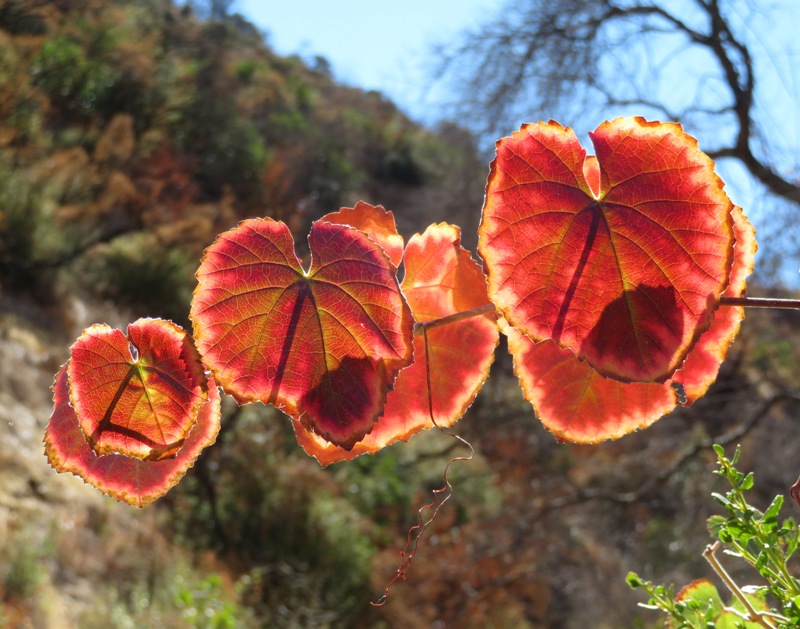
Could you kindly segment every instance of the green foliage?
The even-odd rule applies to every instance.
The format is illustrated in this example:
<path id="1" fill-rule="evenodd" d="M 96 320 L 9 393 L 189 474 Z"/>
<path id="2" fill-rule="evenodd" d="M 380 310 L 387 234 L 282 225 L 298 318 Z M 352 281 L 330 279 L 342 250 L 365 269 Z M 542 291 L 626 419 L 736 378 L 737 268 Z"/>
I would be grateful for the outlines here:
<path id="1" fill-rule="evenodd" d="M 55 102 L 72 115 L 83 116 L 99 111 L 107 111 L 114 98 L 115 85 L 121 76 L 120 71 L 101 59 L 87 56 L 81 45 L 63 34 L 45 42 L 34 61 L 32 69 L 36 82 L 48 95 Z"/>
<path id="2" fill-rule="evenodd" d="M 719 468 L 715 473 L 725 479 L 732 488 L 724 494 L 713 493 L 712 497 L 725 508 L 726 515 L 714 515 L 708 521 L 709 529 L 719 540 L 727 555 L 747 562 L 761 577 L 766 585 L 739 589 L 718 563 L 714 554 L 717 546 L 710 546 L 703 555 L 735 594 L 731 603 L 725 607 L 713 585 L 706 581 L 695 582 L 676 595 L 672 585 L 655 585 L 632 572 L 628 576 L 628 583 L 633 589 L 642 588 L 650 598 L 643 607 L 664 612 L 671 619 L 669 627 L 703 629 L 711 627 L 739 628 L 772 627 L 788 628 L 800 626 L 800 581 L 792 575 L 791 560 L 800 543 L 800 528 L 794 518 L 779 519 L 784 496 L 778 495 L 763 512 L 749 503 L 745 494 L 754 487 L 753 472 L 746 474 L 735 468 L 740 455 L 739 447 L 732 458 L 726 458 L 723 447 L 715 444 Z M 748 604 L 755 612 L 746 610 Z"/>
<path id="3" fill-rule="evenodd" d="M 190 301 L 194 284 L 195 261 L 190 254 L 179 248 L 164 246 L 146 232 L 116 239 L 100 256 L 100 260 L 92 259 L 83 282 L 93 282 L 93 290 L 120 305 L 133 309 L 135 315 L 161 317 L 185 326 L 187 308 Z"/>
<path id="4" fill-rule="evenodd" d="M 3 159 L 0 163 L 0 266 L 3 270 L 4 283 L 20 279 L 17 275 L 22 273 L 23 268 L 32 262 L 35 246 L 35 234 L 38 223 L 38 210 L 40 198 L 37 190 L 31 185 Z"/>
<path id="5" fill-rule="evenodd" d="M 225 600 L 222 596 L 222 582 L 219 574 L 212 574 L 196 583 L 188 582 L 181 575 L 177 576 L 174 582 L 174 602 L 177 608 L 181 610 L 181 617 L 194 629 L 236 629 L 240 626 L 240 619 L 241 611 L 235 603 Z"/>
<path id="6" fill-rule="evenodd" d="M 124 592 L 109 586 L 103 588 L 97 595 L 94 608 L 80 619 L 80 626 L 84 629 L 135 629 L 139 627 L 171 627 L 177 629 L 242 629 L 257 626 L 248 610 L 239 603 L 239 587 L 226 588 L 221 574 L 215 572 L 205 573 L 183 561 L 179 561 L 163 573 L 144 575 L 134 583 L 126 583 Z"/>

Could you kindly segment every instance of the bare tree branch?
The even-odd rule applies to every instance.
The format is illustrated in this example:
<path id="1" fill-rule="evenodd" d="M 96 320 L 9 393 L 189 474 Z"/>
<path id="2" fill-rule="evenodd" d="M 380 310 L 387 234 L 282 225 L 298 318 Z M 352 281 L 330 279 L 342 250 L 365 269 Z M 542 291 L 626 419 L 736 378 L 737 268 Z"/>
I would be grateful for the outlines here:
<path id="1" fill-rule="evenodd" d="M 504 121 L 521 110 L 548 118 L 561 108 L 577 112 L 595 109 L 643 108 L 655 114 L 686 123 L 698 115 L 718 120 L 717 129 L 734 127 L 730 142 L 708 152 L 714 159 L 734 158 L 773 194 L 800 206 L 800 181 L 792 180 L 758 155 L 753 146 L 759 136 L 754 117 L 757 69 L 745 36 L 735 31 L 727 15 L 735 5 L 735 0 L 695 0 L 694 10 L 681 15 L 678 8 L 658 0 L 568 0 L 554 4 L 545 0 L 528 0 L 522 5 L 510 3 L 495 21 L 466 34 L 461 44 L 445 55 L 438 76 L 455 78 L 461 95 L 469 94 L 469 103 L 460 112 L 482 132 L 496 136 Z M 695 103 L 675 109 L 661 94 L 650 95 L 636 76 L 637 71 L 652 78 L 659 69 L 629 55 L 629 51 L 669 37 L 683 37 L 687 46 L 707 55 L 714 68 L 709 78 L 696 80 Z M 724 103 L 715 104 L 702 83 L 715 79 L 723 88 Z M 603 70 L 615 62 L 628 70 L 621 79 Z"/>

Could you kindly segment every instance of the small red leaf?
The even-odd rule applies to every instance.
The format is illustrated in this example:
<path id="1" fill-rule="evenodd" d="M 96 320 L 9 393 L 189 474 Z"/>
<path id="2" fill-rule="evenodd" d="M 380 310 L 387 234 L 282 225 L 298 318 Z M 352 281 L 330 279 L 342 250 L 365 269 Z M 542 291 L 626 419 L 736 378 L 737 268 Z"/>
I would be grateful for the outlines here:
<path id="1" fill-rule="evenodd" d="M 200 407 L 206 400 L 206 380 L 199 357 L 187 333 L 171 322 L 154 319 L 141 319 L 128 326 L 128 338 L 119 330 L 98 324 L 88 328 L 72 347 L 68 371 L 71 402 L 78 416 L 81 428 L 92 448 L 99 454 L 119 453 L 141 459 L 158 460 L 176 455 L 193 425 Z"/>
<path id="2" fill-rule="evenodd" d="M 398 440 L 406 441 L 419 431 L 433 427 L 431 411 L 439 427 L 452 426 L 466 411 L 487 378 L 499 337 L 495 314 L 491 312 L 427 330 L 427 349 L 421 328 L 415 337 L 415 362 L 399 373 L 394 390 L 389 393 L 384 414 L 376 423 L 374 429 L 348 452 L 306 431 L 295 421 L 295 429 L 300 445 L 324 466 L 336 461 L 347 460 L 364 453 L 373 453 Z M 460 245 L 460 230 L 451 224 L 430 225 L 423 235 L 417 234 L 410 239 L 404 255 L 405 276 L 402 287 L 418 325 L 488 304 L 484 274 L 481 268 Z M 431 398 L 427 395 L 430 384 Z"/>
<path id="3" fill-rule="evenodd" d="M 52 467 L 58 472 L 70 472 L 109 496 L 134 506 L 141 507 L 157 499 L 178 483 L 197 458 L 202 450 L 214 442 L 218 433 L 220 424 L 220 395 L 213 380 L 208 381 L 208 400 L 200 407 L 195 424 L 175 458 L 158 461 L 144 461 L 119 454 L 97 455 L 88 444 L 80 427 L 76 413 L 70 404 L 66 364 L 56 376 L 54 387 L 54 411 L 45 433 L 45 453 Z"/>
<path id="4" fill-rule="evenodd" d="M 635 430 L 645 428 L 675 408 L 677 402 L 675 393 L 669 384 L 647 383 L 626 383 L 603 377 L 587 363 L 578 359 L 570 351 L 561 348 L 552 340 L 533 342 L 515 329 L 501 321 L 501 328 L 508 338 L 509 349 L 514 357 L 514 370 L 520 381 L 525 397 L 533 406 L 539 419 L 560 441 L 592 444 L 611 439 L 616 439 Z"/>
<path id="5" fill-rule="evenodd" d="M 291 234 L 285 225 L 268 219 L 252 219 L 219 236 L 206 252 L 197 275 L 199 281 L 190 315 L 195 327 L 195 340 L 205 363 L 225 391 L 242 403 L 258 401 L 271 403 L 333 443 L 349 449 L 368 432 L 383 409 L 386 393 L 394 381 L 396 372 L 410 362 L 412 355 L 413 319 L 397 283 L 394 267 L 380 247 L 363 232 L 346 226 L 317 221 L 312 227 L 309 240 L 313 263 L 306 273 L 295 255 Z"/>
<path id="6" fill-rule="evenodd" d="M 347 225 L 367 233 L 377 244 L 381 246 L 396 269 L 402 260 L 404 244 L 402 236 L 398 233 L 393 213 L 386 210 L 382 205 L 375 206 L 359 201 L 354 208 L 341 208 L 338 212 L 330 213 L 324 216 L 319 220 L 337 224 Z"/>
<path id="7" fill-rule="evenodd" d="M 603 374 L 624 381 L 666 381 L 680 365 L 701 333 L 708 328 L 731 271 L 733 242 L 731 205 L 708 157 L 698 150 L 696 140 L 671 123 L 649 123 L 640 118 L 619 119 L 601 124 L 591 136 L 598 158 L 586 164 L 586 153 L 571 130 L 554 123 L 523 126 L 520 131 L 497 142 L 497 157 L 492 163 L 481 226 L 479 250 L 487 267 L 490 296 L 512 325 L 534 340 L 554 339 L 560 346 L 569 348 Z"/>
<path id="8" fill-rule="evenodd" d="M 712 325 L 700 338 L 682 366 L 674 375 L 672 381 L 683 384 L 686 400 L 685 405 L 689 406 L 697 399 L 705 395 L 710 385 L 716 380 L 721 363 L 725 360 L 728 350 L 739 330 L 740 324 L 744 317 L 744 308 L 740 306 L 731 306 L 723 305 L 715 313 Z M 724 293 L 723 297 L 740 297 L 744 295 L 746 287 L 746 278 L 752 273 L 754 266 L 754 258 L 757 248 L 754 228 L 738 206 L 734 206 L 732 213 L 735 233 L 734 262 L 728 287 Z"/>

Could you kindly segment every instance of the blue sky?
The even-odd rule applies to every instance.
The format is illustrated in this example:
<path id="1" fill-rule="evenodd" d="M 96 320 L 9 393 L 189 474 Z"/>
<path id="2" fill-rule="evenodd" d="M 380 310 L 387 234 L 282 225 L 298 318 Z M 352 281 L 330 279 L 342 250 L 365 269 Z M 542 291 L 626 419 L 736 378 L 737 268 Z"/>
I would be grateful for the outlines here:
<path id="1" fill-rule="evenodd" d="M 447 41 L 463 29 L 480 23 L 493 14 L 500 5 L 494 0 L 404 0 L 400 2 L 377 2 L 373 0 L 350 0 L 335 2 L 328 0 L 297 0 L 277 2 L 273 0 L 238 0 L 232 9 L 241 13 L 267 33 L 270 45 L 280 54 L 297 54 L 306 59 L 322 54 L 331 63 L 334 75 L 338 80 L 351 85 L 383 92 L 414 118 L 423 122 L 435 119 L 426 107 L 425 97 L 433 45 Z"/>

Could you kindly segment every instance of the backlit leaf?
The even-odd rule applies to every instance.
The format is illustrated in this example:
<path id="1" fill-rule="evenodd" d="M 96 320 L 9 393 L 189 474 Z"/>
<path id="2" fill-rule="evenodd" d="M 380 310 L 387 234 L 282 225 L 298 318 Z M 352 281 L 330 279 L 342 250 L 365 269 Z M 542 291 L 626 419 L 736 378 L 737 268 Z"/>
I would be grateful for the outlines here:
<path id="1" fill-rule="evenodd" d="M 178 483 L 203 449 L 215 441 L 220 425 L 220 395 L 213 380 L 208 381 L 208 398 L 199 409 L 196 422 L 179 452 L 174 458 L 157 461 L 145 461 L 118 454 L 97 455 L 88 444 L 80 427 L 77 416 L 70 403 L 66 364 L 56 376 L 54 387 L 54 411 L 45 433 L 45 453 L 52 467 L 59 472 L 70 472 L 109 496 L 134 506 L 141 507 L 157 499 Z"/>
<path id="2" fill-rule="evenodd" d="M 251 219 L 219 237 L 207 250 L 197 274 L 199 282 L 191 307 L 195 338 L 204 361 L 222 387 L 240 403 L 259 401 L 273 404 L 330 442 L 349 449 L 370 430 L 381 411 L 397 371 L 409 363 L 412 356 L 413 319 L 398 286 L 394 267 L 381 248 L 364 233 L 347 226 L 316 221 L 308 238 L 313 262 L 306 273 L 295 256 L 292 235 L 284 224 L 268 219 Z"/>
<path id="3" fill-rule="evenodd" d="M 381 246 L 392 262 L 395 267 L 399 267 L 402 260 L 404 244 L 402 236 L 398 233 L 393 213 L 386 210 L 381 205 L 375 206 L 359 201 L 354 208 L 342 208 L 337 212 L 326 214 L 320 220 L 336 224 L 348 225 L 367 233 L 375 242 Z"/>
<path id="4" fill-rule="evenodd" d="M 715 313 L 712 325 L 702 336 L 672 380 L 683 385 L 685 392 L 687 406 L 704 395 L 716 378 L 730 346 L 738 332 L 744 313 L 744 307 L 723 305 Z M 754 258 L 757 248 L 754 228 L 740 208 L 735 206 L 732 213 L 735 233 L 734 263 L 728 287 L 724 293 L 723 297 L 740 297 L 744 295 L 746 287 L 746 278 L 752 273 L 754 266 Z"/>
<path id="5" fill-rule="evenodd" d="M 624 381 L 666 381 L 679 366 L 701 333 L 708 328 L 731 271 L 733 242 L 731 205 L 708 157 L 698 150 L 696 140 L 672 123 L 651 123 L 639 118 L 622 118 L 601 124 L 591 136 L 598 158 L 589 162 L 573 131 L 554 122 L 523 126 L 520 131 L 497 142 L 497 158 L 492 162 L 479 238 L 479 250 L 488 270 L 489 294 L 512 325 L 534 340 L 552 339 L 586 360 L 602 374 Z"/>
<path id="6" fill-rule="evenodd" d="M 348 452 L 310 433 L 294 422 L 299 444 L 323 465 L 342 460 L 349 460 L 360 454 L 373 453 L 398 440 L 406 441 L 419 431 L 433 427 L 431 411 L 439 427 L 452 426 L 466 411 L 487 378 L 499 337 L 495 314 L 489 313 L 429 329 L 425 336 L 419 326 L 415 339 L 415 362 L 399 373 L 394 391 L 389 393 L 384 414 L 376 423 L 374 429 Z M 460 230 L 451 224 L 430 225 L 423 235 L 417 234 L 410 239 L 403 258 L 406 273 L 401 286 L 418 324 L 489 304 L 482 269 L 460 245 Z M 430 383 L 431 399 L 427 392 Z"/>
<path id="7" fill-rule="evenodd" d="M 737 597 L 733 597 L 730 605 L 726 606 L 722 600 L 716 587 L 706 579 L 699 579 L 692 582 L 680 590 L 675 598 L 676 601 L 686 603 L 703 614 L 710 613 L 710 618 L 715 629 L 757 629 L 764 626 L 762 623 L 744 620 L 747 614 L 744 606 Z M 758 612 L 766 611 L 768 607 L 763 596 L 764 587 L 759 593 L 743 593 L 754 611 Z M 675 627 L 675 623 L 670 620 L 668 627 Z M 739 611 L 738 615 L 733 610 Z"/>
<path id="8" fill-rule="evenodd" d="M 121 331 L 99 323 L 87 329 L 72 347 L 68 371 L 71 404 L 77 413 L 81 428 L 89 443 L 98 454 L 120 453 L 141 459 L 157 460 L 174 456 L 183 445 L 185 439 L 195 422 L 198 410 L 206 400 L 206 380 L 199 356 L 187 333 L 171 322 L 157 319 L 141 319 L 128 326 L 128 337 Z"/>

